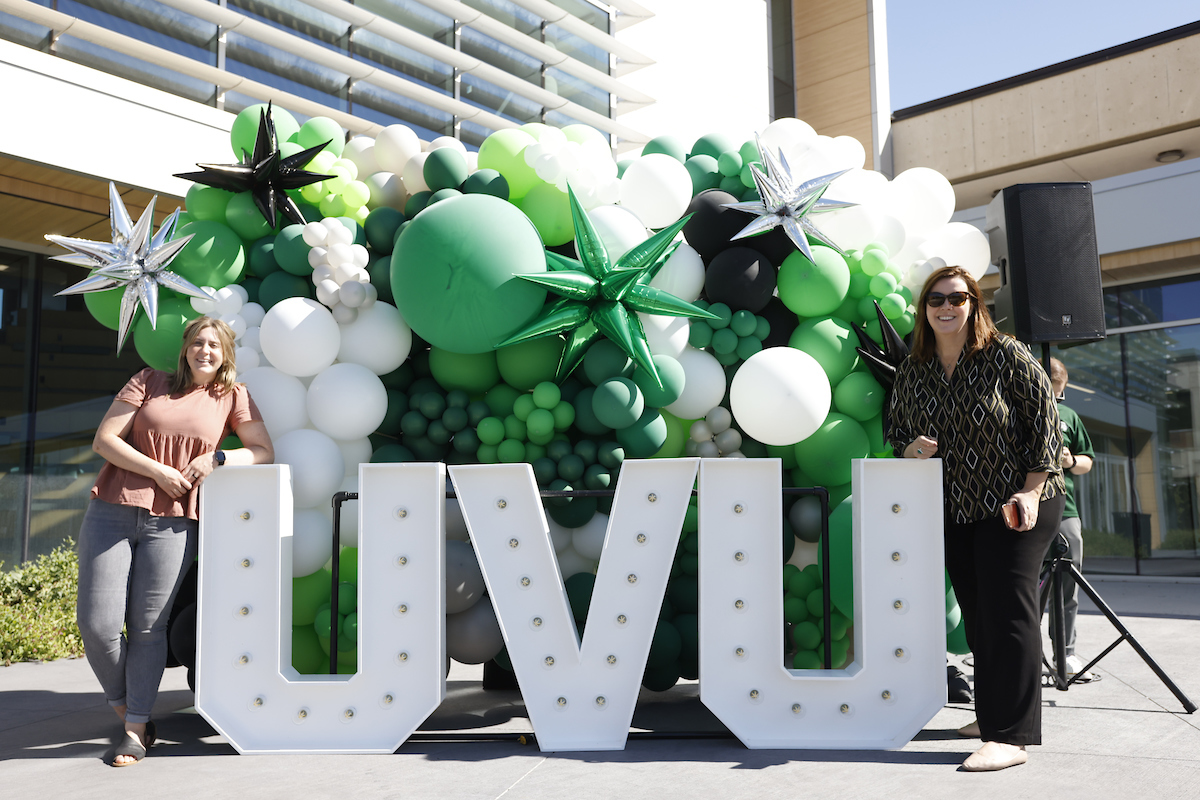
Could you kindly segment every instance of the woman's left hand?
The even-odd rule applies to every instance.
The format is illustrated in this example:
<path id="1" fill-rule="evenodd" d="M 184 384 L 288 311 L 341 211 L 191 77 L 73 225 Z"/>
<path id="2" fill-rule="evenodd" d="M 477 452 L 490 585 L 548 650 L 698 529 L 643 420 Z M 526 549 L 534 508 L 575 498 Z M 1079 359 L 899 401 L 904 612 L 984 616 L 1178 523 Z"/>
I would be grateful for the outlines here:
<path id="1" fill-rule="evenodd" d="M 1037 523 L 1040 501 L 1039 492 L 1022 491 L 1013 494 L 1008 501 L 1017 503 L 1020 510 L 1021 525 L 1014 530 L 1021 531 L 1030 531 Z"/>
<path id="2" fill-rule="evenodd" d="M 214 469 L 215 465 L 213 453 L 209 452 L 200 455 L 193 459 L 182 472 L 183 477 L 190 482 L 194 490 Z"/>

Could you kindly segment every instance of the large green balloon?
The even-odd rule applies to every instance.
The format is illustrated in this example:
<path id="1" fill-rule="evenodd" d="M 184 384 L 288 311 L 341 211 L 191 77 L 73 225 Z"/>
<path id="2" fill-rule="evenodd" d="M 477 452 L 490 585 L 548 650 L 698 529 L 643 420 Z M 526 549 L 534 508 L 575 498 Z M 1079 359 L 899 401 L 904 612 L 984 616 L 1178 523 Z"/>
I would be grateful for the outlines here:
<path id="1" fill-rule="evenodd" d="M 225 222 L 231 228 L 246 242 L 254 242 L 271 233 L 274 228 L 274 221 L 270 225 L 256 205 L 252 192 L 241 192 L 233 196 L 227 204 L 225 212 Z"/>
<path id="2" fill-rule="evenodd" d="M 568 194 L 551 184 L 539 183 L 531 188 L 529 192 L 516 203 L 534 224 L 545 245 L 553 247 L 564 244 L 572 240 L 574 236 L 574 229 L 570 204 Z"/>
<path id="3" fill-rule="evenodd" d="M 837 386 L 860 362 L 856 349 L 859 343 L 849 324 L 836 318 L 825 317 L 807 320 L 801 323 L 791 335 L 788 344 L 813 356 L 825 371 L 831 386 Z"/>
<path id="4" fill-rule="evenodd" d="M 322 674 L 328 672 L 328 657 L 323 650 L 315 630 L 312 624 L 306 625 L 294 625 L 292 632 L 292 665 L 299 674 Z"/>
<path id="5" fill-rule="evenodd" d="M 565 343 L 561 336 L 546 336 L 495 350 L 498 368 L 501 376 L 508 385 L 522 390 L 530 390 L 544 381 L 554 381 Z"/>
<path id="6" fill-rule="evenodd" d="M 313 268 L 308 260 L 308 254 L 311 248 L 303 240 L 303 225 L 293 224 L 285 227 L 276 235 L 273 253 L 275 260 L 282 269 L 293 275 L 307 277 L 312 274 Z"/>
<path id="7" fill-rule="evenodd" d="M 500 381 L 500 374 L 495 353 L 490 351 L 476 354 L 458 354 L 435 346 L 430 349 L 429 365 L 435 380 L 446 390 L 460 389 L 471 394 L 477 394 L 485 392 Z"/>
<path id="8" fill-rule="evenodd" d="M 324 148 L 338 157 L 342 155 L 345 143 L 345 135 L 342 127 L 335 121 L 327 117 L 313 117 L 300 126 L 296 141 L 306 148 L 317 146 L 329 142 Z"/>
<path id="9" fill-rule="evenodd" d="M 494 169 L 502 175 L 508 184 L 509 191 L 508 198 L 514 200 L 524 197 L 540 180 L 533 169 L 524 161 L 524 149 L 537 141 L 529 133 L 518 129 L 503 129 L 495 132 L 488 136 L 480 146 L 478 157 L 478 169 Z"/>
<path id="10" fill-rule="evenodd" d="M 192 233 L 192 238 L 171 263 L 169 269 L 197 286 L 220 288 L 239 281 L 243 275 L 245 264 L 245 253 L 242 241 L 238 234 L 226 225 L 214 221 L 197 220 L 176 230 L 175 239 Z"/>
<path id="11" fill-rule="evenodd" d="M 821 485 L 830 487 L 849 483 L 851 479 L 851 459 L 868 457 L 870 450 L 869 437 L 860 424 L 848 416 L 832 411 L 819 428 L 806 439 L 795 445 L 798 466 Z"/>
<path id="12" fill-rule="evenodd" d="M 231 144 L 235 158 L 240 161 L 244 151 L 252 156 L 260 123 L 260 112 L 268 109 L 268 104 L 260 103 L 249 106 L 242 110 L 235 119 L 230 134 Z M 277 106 L 271 106 L 271 118 L 274 124 L 278 143 L 283 143 L 296 136 L 299 130 L 299 124 L 289 112 Z"/>
<path id="13" fill-rule="evenodd" d="M 830 582 L 829 587 L 831 603 L 835 610 L 852 619 L 854 614 L 853 596 L 852 509 L 852 498 L 847 497 L 832 510 L 829 520 L 830 550 Z M 821 564 L 820 548 L 818 548 L 818 565 Z"/>
<path id="14" fill-rule="evenodd" d="M 865 422 L 881 413 L 885 397 L 885 393 L 882 387 L 870 373 L 855 371 L 846 376 L 835 388 L 833 398 L 836 409 L 860 422 Z"/>
<path id="15" fill-rule="evenodd" d="M 133 339 L 138 354 L 147 365 L 155 369 L 173 373 L 177 367 L 179 355 L 182 348 L 182 335 L 188 321 L 201 315 L 191 307 L 189 299 L 182 297 L 170 297 L 160 293 L 156 327 L 152 327 L 149 317 L 141 313 L 134 328 Z"/>
<path id="16" fill-rule="evenodd" d="M 196 183 L 191 186 L 188 190 L 185 201 L 187 212 L 193 220 L 206 220 L 224 223 L 226 219 L 226 210 L 228 204 L 235 194 L 229 191 Z"/>
<path id="17" fill-rule="evenodd" d="M 400 312 L 416 334 L 436 346 L 458 353 L 488 352 L 529 322 L 542 309 L 547 290 L 515 276 L 523 274 L 538 274 L 546 272 L 545 252 L 536 229 L 516 207 L 491 195 L 475 194 L 452 198 L 429 207 L 409 223 L 399 240 L 392 258 L 391 288 Z"/>
<path id="18" fill-rule="evenodd" d="M 112 330 L 119 330 L 120 308 L 124 292 L 123 287 L 100 292 L 89 292 L 84 294 L 84 302 L 90 313 L 101 325 Z"/>
<path id="19" fill-rule="evenodd" d="M 838 309 L 848 293 L 850 282 L 849 268 L 841 255 L 831 248 L 820 246 L 812 246 L 814 260 L 810 260 L 797 250 L 786 257 L 779 269 L 778 282 L 778 295 L 786 306 L 799 316 L 808 317 L 828 315 Z"/>

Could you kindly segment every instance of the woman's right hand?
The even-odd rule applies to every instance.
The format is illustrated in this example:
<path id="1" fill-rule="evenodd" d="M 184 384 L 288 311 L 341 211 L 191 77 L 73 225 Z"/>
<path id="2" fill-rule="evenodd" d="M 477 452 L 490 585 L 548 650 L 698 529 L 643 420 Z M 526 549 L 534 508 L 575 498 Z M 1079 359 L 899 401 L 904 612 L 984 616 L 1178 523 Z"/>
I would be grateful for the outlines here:
<path id="1" fill-rule="evenodd" d="M 920 435 L 905 449 L 904 456 L 908 458 L 927 459 L 936 454 L 938 446 L 936 440 L 924 435 Z"/>
<path id="2" fill-rule="evenodd" d="M 161 465 L 154 477 L 156 482 L 171 498 L 176 499 L 191 491 L 192 485 L 177 469 L 167 465 Z"/>

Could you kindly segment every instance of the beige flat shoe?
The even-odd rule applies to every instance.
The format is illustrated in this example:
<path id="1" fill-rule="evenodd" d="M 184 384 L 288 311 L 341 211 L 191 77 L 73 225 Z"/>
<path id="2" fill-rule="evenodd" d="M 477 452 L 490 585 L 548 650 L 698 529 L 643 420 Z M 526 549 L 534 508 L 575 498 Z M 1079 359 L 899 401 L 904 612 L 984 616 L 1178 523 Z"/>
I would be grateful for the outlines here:
<path id="1" fill-rule="evenodd" d="M 969 772 L 979 772 L 996 771 L 1026 763 L 1028 759 L 1028 755 L 1024 747 L 997 742 L 986 742 L 981 748 L 967 758 L 962 765 L 963 770 Z"/>
<path id="2" fill-rule="evenodd" d="M 980 738 L 981 734 L 978 721 L 974 721 L 956 730 L 957 734 L 964 738 Z"/>

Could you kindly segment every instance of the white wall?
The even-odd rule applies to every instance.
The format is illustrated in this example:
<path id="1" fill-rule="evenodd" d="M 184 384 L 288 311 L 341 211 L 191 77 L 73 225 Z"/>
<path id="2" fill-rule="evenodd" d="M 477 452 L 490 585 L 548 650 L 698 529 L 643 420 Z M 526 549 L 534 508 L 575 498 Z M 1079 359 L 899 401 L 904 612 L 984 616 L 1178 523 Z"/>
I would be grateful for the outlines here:
<path id="1" fill-rule="evenodd" d="M 621 77 L 622 81 L 656 98 L 656 104 L 621 115 L 620 121 L 652 137 L 663 135 L 677 136 L 689 144 L 706 133 L 726 133 L 744 142 L 770 122 L 770 63 L 767 1 L 763 0 L 642 0 L 656 16 L 618 32 L 617 38 L 656 60 L 655 64 Z"/>
<path id="2" fill-rule="evenodd" d="M 228 138 L 234 115 L 9 42 L 0 41 L 0 148 L 0 154 L 167 195 L 182 197 L 193 183 L 172 177 L 173 173 L 194 170 L 196 162 L 229 163 L 235 160 Z"/>

